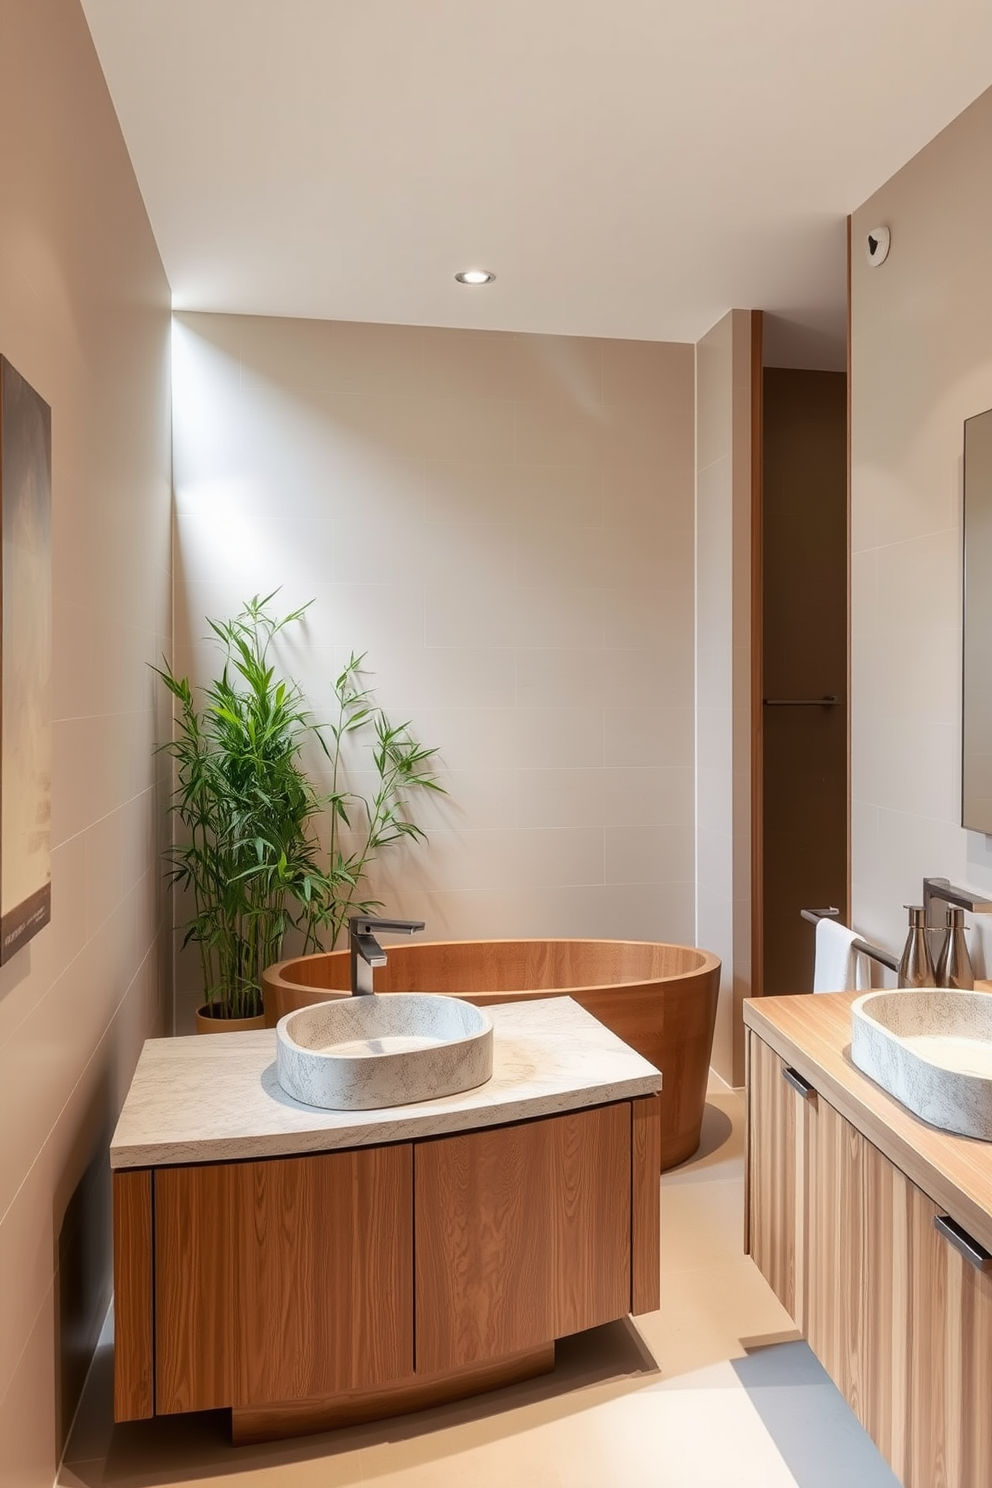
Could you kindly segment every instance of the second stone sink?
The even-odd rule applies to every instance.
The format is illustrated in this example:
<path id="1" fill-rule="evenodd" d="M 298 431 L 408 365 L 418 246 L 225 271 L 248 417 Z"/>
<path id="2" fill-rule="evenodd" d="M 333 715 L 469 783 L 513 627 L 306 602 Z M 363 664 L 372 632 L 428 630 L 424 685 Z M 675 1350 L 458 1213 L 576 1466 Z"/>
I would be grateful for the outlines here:
<path id="1" fill-rule="evenodd" d="M 867 993 L 852 1004 L 852 1062 L 922 1119 L 943 1130 L 992 1141 L 992 994 L 938 989 L 908 989 Z"/>
<path id="2" fill-rule="evenodd" d="M 467 1090 L 485 1083 L 492 1076 L 492 1022 L 485 1010 L 453 997 L 428 994 L 370 994 L 316 1004 L 285 1015 L 277 1024 L 277 1075 L 283 1090 L 303 1103 L 329 1109 L 359 1110 L 411 1104 Z"/>

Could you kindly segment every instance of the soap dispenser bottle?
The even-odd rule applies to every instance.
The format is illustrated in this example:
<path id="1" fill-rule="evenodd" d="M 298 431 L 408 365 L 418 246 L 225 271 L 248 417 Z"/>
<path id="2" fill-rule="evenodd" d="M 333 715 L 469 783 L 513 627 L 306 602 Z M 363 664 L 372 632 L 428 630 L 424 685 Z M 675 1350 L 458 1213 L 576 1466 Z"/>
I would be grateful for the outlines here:
<path id="1" fill-rule="evenodd" d="M 926 936 L 924 907 L 915 905 L 905 905 L 909 912 L 909 930 L 899 966 L 897 985 L 902 988 L 915 987 L 932 987 L 936 985 L 936 975 Z"/>
<path id="2" fill-rule="evenodd" d="M 948 906 L 946 916 L 947 929 L 936 967 L 936 980 L 939 987 L 963 990 L 974 989 L 974 972 L 965 937 L 963 908 Z"/>

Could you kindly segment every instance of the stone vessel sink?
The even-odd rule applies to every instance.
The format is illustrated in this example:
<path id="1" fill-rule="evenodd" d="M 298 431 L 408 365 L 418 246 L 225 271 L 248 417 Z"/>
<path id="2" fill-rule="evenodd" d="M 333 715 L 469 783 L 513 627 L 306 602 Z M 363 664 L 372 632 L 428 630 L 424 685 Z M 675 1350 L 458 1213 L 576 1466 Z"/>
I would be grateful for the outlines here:
<path id="1" fill-rule="evenodd" d="M 491 1078 L 493 1022 L 485 1010 L 448 995 L 402 994 L 383 997 L 371 994 L 316 1004 L 287 1014 L 277 1022 L 277 1076 L 284 1091 L 303 1103 L 328 1109 L 359 1110 L 410 1104 L 472 1089 Z"/>
<path id="2" fill-rule="evenodd" d="M 992 994 L 940 989 L 908 989 L 868 993 L 852 1003 L 852 1059 L 855 1065 L 921 1118 L 940 1129 L 992 1141 Z"/>

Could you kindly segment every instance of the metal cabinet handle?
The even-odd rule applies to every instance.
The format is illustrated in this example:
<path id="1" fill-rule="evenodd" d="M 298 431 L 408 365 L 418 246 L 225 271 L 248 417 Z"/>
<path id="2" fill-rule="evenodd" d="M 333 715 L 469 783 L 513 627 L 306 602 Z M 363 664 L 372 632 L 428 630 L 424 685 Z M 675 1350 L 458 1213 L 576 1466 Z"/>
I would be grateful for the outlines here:
<path id="1" fill-rule="evenodd" d="M 787 1083 L 791 1086 L 806 1100 L 814 1099 L 817 1093 L 814 1086 L 807 1081 L 792 1067 L 784 1066 L 782 1070 L 782 1074 Z"/>
<path id="2" fill-rule="evenodd" d="M 985 1271 L 992 1270 L 992 1255 L 949 1216 L 937 1213 L 934 1218 L 934 1226 L 965 1259 L 978 1270 Z"/>

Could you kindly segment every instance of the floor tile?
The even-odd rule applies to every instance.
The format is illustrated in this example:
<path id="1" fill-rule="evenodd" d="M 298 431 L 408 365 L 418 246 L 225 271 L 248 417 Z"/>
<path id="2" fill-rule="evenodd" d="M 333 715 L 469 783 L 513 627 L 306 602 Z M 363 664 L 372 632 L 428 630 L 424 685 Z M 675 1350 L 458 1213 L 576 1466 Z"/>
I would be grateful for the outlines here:
<path id="1" fill-rule="evenodd" d="M 664 1190 L 686 1183 L 711 1181 L 723 1179 L 740 1183 L 744 1151 L 744 1113 L 742 1100 L 738 1094 L 728 1091 L 707 1094 L 703 1117 L 700 1147 L 690 1160 L 665 1173 L 663 1183 Z"/>
<path id="2" fill-rule="evenodd" d="M 665 1380 L 677 1379 L 705 1367 L 743 1357 L 748 1346 L 794 1339 L 799 1336 L 789 1315 L 774 1296 L 749 1257 L 724 1265 L 670 1274 L 663 1269 L 662 1309 L 636 1319 L 636 1325 Z"/>
<path id="3" fill-rule="evenodd" d="M 742 1259 L 744 1255 L 744 1208 L 741 1180 L 721 1179 L 714 1181 L 665 1185 L 662 1191 L 662 1274 L 669 1278 L 676 1272 L 725 1265 Z"/>

